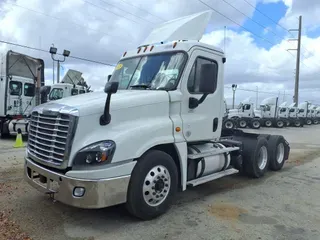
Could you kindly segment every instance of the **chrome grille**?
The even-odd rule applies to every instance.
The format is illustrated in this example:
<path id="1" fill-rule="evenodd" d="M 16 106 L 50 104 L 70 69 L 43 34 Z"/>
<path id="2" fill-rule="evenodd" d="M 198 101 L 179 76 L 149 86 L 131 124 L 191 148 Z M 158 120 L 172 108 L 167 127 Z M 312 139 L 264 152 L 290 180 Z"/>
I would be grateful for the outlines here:
<path id="1" fill-rule="evenodd" d="M 28 150 L 30 155 L 43 162 L 55 165 L 61 165 L 65 160 L 68 153 L 68 147 L 70 140 L 71 142 L 70 134 L 72 131 L 72 116 L 66 114 L 62 114 L 58 112 L 50 112 L 50 114 L 42 114 L 38 112 L 33 112 L 30 119 L 29 125 Z"/>

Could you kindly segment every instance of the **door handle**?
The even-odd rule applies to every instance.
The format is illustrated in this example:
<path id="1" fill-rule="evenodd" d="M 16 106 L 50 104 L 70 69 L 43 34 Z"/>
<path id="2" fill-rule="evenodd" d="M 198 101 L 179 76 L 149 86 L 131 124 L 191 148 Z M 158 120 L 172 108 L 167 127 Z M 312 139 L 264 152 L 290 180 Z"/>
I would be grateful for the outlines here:
<path id="1" fill-rule="evenodd" d="M 218 118 L 214 118 L 213 121 L 213 131 L 214 133 L 217 129 L 218 125 Z"/>

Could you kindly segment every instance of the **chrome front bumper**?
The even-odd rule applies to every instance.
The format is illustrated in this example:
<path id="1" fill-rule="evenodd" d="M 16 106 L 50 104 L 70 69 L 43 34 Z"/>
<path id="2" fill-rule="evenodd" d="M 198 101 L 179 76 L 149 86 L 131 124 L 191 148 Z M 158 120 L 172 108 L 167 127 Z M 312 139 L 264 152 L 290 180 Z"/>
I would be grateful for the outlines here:
<path id="1" fill-rule="evenodd" d="M 96 208 L 102 208 L 115 205 L 126 202 L 127 191 L 131 175 L 114 178 L 94 180 L 73 178 L 49 170 L 35 163 L 27 157 L 25 161 L 24 175 L 26 180 L 29 184 L 43 193 L 50 194 L 52 195 L 54 199 L 65 204 L 70 205 L 75 207 L 91 209 Z M 85 189 L 83 197 L 78 197 L 74 196 L 74 190 L 76 187 Z"/>

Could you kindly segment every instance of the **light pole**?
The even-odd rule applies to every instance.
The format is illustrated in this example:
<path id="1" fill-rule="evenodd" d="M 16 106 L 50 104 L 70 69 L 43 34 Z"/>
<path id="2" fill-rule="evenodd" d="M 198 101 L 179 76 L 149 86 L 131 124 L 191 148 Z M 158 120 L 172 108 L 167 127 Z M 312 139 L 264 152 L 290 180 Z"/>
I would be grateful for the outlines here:
<path id="1" fill-rule="evenodd" d="M 235 92 L 237 88 L 237 85 L 236 84 L 232 84 L 233 98 L 233 108 L 234 110 L 235 100 Z"/>
<path id="2" fill-rule="evenodd" d="M 60 62 L 64 62 L 67 56 L 68 57 L 70 55 L 70 51 L 68 50 L 64 50 L 62 56 L 63 54 L 63 60 L 53 58 L 55 57 L 53 56 L 57 54 L 57 48 L 53 46 L 51 46 L 49 51 L 51 54 L 52 59 L 57 62 L 57 83 L 59 83 L 60 79 Z"/>

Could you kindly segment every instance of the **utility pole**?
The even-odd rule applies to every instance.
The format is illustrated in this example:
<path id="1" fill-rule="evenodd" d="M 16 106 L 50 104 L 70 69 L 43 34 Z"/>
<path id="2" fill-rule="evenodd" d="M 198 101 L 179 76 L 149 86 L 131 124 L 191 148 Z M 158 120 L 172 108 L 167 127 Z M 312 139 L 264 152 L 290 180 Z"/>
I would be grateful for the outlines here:
<path id="1" fill-rule="evenodd" d="M 258 86 L 256 86 L 256 109 L 258 109 Z"/>
<path id="2" fill-rule="evenodd" d="M 296 66 L 295 82 L 294 97 L 294 101 L 297 107 L 299 99 L 299 85 L 300 67 L 300 59 L 301 43 L 301 39 L 302 21 L 302 16 L 299 16 L 299 28 L 297 29 L 291 29 L 288 31 L 298 31 L 298 38 L 296 39 L 289 39 L 289 41 L 298 41 L 297 48 L 298 49 L 287 49 L 297 51 Z"/>
<path id="3" fill-rule="evenodd" d="M 52 75 L 53 79 L 53 85 L 55 81 L 55 69 L 54 71 L 55 67 L 55 62 L 53 59 L 53 77 Z M 52 47 L 54 47 L 54 44 L 52 44 Z"/>

